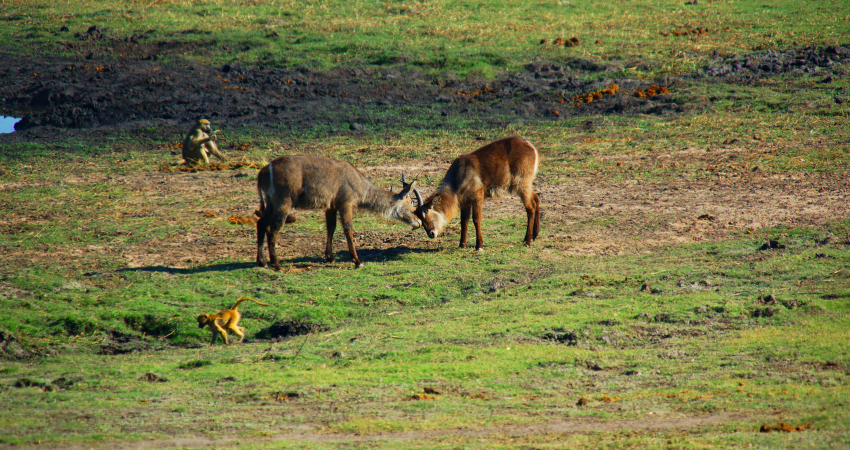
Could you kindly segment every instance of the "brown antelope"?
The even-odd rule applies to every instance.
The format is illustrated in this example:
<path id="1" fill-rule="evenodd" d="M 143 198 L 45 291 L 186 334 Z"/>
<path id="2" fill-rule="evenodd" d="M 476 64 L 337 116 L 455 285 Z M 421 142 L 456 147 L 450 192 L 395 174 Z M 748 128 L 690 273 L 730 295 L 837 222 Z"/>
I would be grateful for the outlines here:
<path id="1" fill-rule="evenodd" d="M 419 205 L 415 212 L 427 234 L 431 238 L 436 238 L 450 221 L 460 212 L 461 228 L 460 248 L 466 247 L 468 223 L 471 214 L 476 230 L 476 251 L 482 250 L 483 242 L 481 231 L 482 208 L 485 198 L 498 198 L 506 192 L 518 195 L 526 209 L 528 220 L 527 230 L 524 242 L 529 247 L 539 234 L 540 226 L 540 201 L 538 195 L 534 193 L 532 185 L 538 169 L 540 158 L 540 152 L 536 147 L 527 141 L 518 137 L 509 137 L 489 144 L 469 154 L 456 158 L 451 165 L 436 192 L 423 201 L 417 190 L 415 194 Z"/>
<path id="2" fill-rule="evenodd" d="M 325 257 L 328 262 L 334 261 L 332 239 L 336 226 L 337 215 L 339 212 L 350 255 L 356 267 L 364 266 L 356 252 L 353 239 L 353 213 L 355 208 L 365 209 L 382 216 L 410 224 L 415 228 L 420 227 L 420 220 L 415 216 L 413 207 L 408 198 L 411 191 L 415 186 L 416 180 L 408 184 L 402 174 L 402 191 L 396 194 L 377 187 L 368 180 L 350 163 L 311 156 L 283 156 L 272 161 L 259 171 L 257 184 L 262 216 L 257 223 L 257 264 L 262 267 L 266 266 L 263 250 L 264 242 L 267 238 L 270 263 L 275 270 L 281 269 L 275 251 L 275 243 L 280 229 L 293 209 L 324 209 L 327 233 Z"/>

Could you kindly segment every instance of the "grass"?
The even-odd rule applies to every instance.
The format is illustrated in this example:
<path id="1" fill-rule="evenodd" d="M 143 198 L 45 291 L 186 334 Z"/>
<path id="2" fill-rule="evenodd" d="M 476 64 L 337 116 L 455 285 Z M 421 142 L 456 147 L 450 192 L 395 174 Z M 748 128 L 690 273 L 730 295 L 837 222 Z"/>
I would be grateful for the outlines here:
<path id="1" fill-rule="evenodd" d="M 498 137 L 519 133 L 545 151 L 537 186 L 545 186 L 543 236 L 531 250 L 520 246 L 525 226 L 520 207 L 507 212 L 485 205 L 483 254 L 457 248 L 457 221 L 439 241 L 364 213 L 354 218 L 364 269 L 354 270 L 337 234 L 337 263 L 322 262 L 323 223 L 317 213 L 299 213 L 299 222 L 285 227 L 282 273 L 254 267 L 254 229 L 229 223 L 228 215 L 249 215 L 255 207 L 255 168 L 199 173 L 161 172 L 180 138 L 156 127 L 112 134 L 96 143 L 62 139 L 50 144 L 2 144 L 0 150 L 0 293 L 0 346 L 7 358 L 0 362 L 0 446 L 105 447 L 117 442 L 152 440 L 159 447 L 318 448 L 339 447 L 424 448 L 835 448 L 847 446 L 850 298 L 849 220 L 839 207 L 830 219 L 783 219 L 783 198 L 738 200 L 773 181 L 823 190 L 811 208 L 844 194 L 842 181 L 848 170 L 848 105 L 832 101 L 849 87 L 845 78 L 828 84 L 815 76 L 771 77 L 749 85 L 702 79 L 670 88 L 683 113 L 665 116 L 584 114 L 564 120 L 514 122 L 502 128 L 483 127 L 475 116 L 445 119 L 402 108 L 328 112 L 369 117 L 376 125 L 364 133 L 348 134 L 321 127 L 303 132 L 265 128 L 227 130 L 226 154 L 258 166 L 283 153 L 305 153 L 347 160 L 362 168 L 390 167 L 371 178 L 384 188 L 398 183 L 397 167 L 418 167 L 422 187 L 436 186 L 444 168 L 451 159 Z M 166 63 L 189 57 L 204 62 L 323 68 L 357 65 L 394 66 L 480 78 L 519 68 L 535 58 L 566 63 L 598 57 L 625 77 L 650 79 L 699 69 L 715 51 L 728 55 L 796 46 L 846 44 L 845 3 L 755 2 L 620 2 L 603 6 L 568 2 L 210 2 L 96 3 L 26 1 L 0 7 L 0 46 L 22 41 L 18 51 L 51 53 L 59 40 L 80 43 L 68 52 L 133 49 L 118 42 L 135 33 L 147 33 L 142 43 L 164 44 Z M 230 306 L 242 295 L 269 302 L 273 306 L 242 305 L 248 345 L 210 348 L 194 317 Z M 681 201 L 665 212 L 657 198 L 669 190 L 728 189 L 736 192 L 730 208 L 701 235 L 695 221 L 703 206 Z M 607 210 L 582 196 L 607 186 L 634 193 Z M 269 340 L 268 327 L 280 320 L 315 326 L 309 334 Z M 540 47 L 539 39 L 577 35 L 583 42 L 578 48 Z M 78 41 L 70 36 L 95 24 L 106 28 L 107 41 Z M 697 38 L 659 34 L 699 26 L 717 30 Z M 812 426 L 794 433 L 758 433 L 762 425 Z M 209 41 L 208 51 L 182 55 L 180 42 Z M 408 118 L 396 129 L 379 126 L 391 114 Z M 783 243 L 784 249 L 758 250 L 770 238 Z M 778 204 L 773 210 L 759 210 L 759 200 Z M 429 387 L 434 399 L 414 400 Z"/>
<path id="2" fill-rule="evenodd" d="M 264 435 L 295 433 L 300 425 L 322 423 L 326 433 L 369 434 L 528 424 L 568 419 L 633 420 L 653 416 L 702 415 L 733 411 L 741 418 L 685 435 L 673 431 L 659 441 L 657 435 L 602 432 L 611 445 L 663 446 L 667 439 L 698 447 L 724 446 L 738 440 L 766 445 L 753 431 L 773 419 L 814 426 L 820 444 L 841 446 L 846 415 L 839 412 L 845 397 L 848 277 L 846 253 L 819 244 L 820 231 L 782 228 L 758 231 L 760 236 L 783 236 L 791 249 L 764 253 L 756 250 L 763 238 L 743 234 L 725 241 L 668 248 L 664 253 L 623 257 L 561 258 L 542 248 L 531 252 L 518 245 L 522 232 L 513 220 L 488 221 L 488 252 L 475 256 L 446 242 L 434 252 L 412 252 L 353 271 L 339 263 L 296 274 L 279 274 L 232 261 L 213 262 L 194 270 L 141 269 L 80 277 L 79 270 L 65 266 L 4 269 L 4 284 L 25 293 L 2 324 L 26 347 L 58 353 L 25 363 L 6 363 L 0 377 L 9 401 L 0 418 L 13 433 L 0 436 L 6 444 L 39 441 L 68 444 L 181 435 L 186 428 L 211 438 L 239 434 L 259 448 Z M 192 325 L 196 309 L 214 309 L 243 294 L 274 303 L 271 308 L 244 308 L 249 337 L 279 317 L 295 317 L 328 325 L 326 331 L 273 343 L 211 350 L 191 345 L 207 338 Z M 93 354 L 110 330 L 143 334 L 185 347 L 112 356 Z M 543 442 L 533 434 L 514 438 L 495 434 L 479 444 L 467 437 L 453 443 L 512 447 L 518 442 Z M 763 307 L 758 298 L 771 292 L 799 307 L 778 306 L 773 317 L 754 318 L 752 312 Z M 425 386 L 440 390 L 439 400 L 409 400 Z M 224 415 L 209 421 L 205 410 L 227 404 Z M 575 346 L 547 339 L 573 332 Z M 802 441 L 767 438 L 771 445 L 794 445 Z M 321 233 L 313 224 L 299 223 L 299 232 Z M 168 379 L 163 383 L 141 380 L 148 372 Z M 847 222 L 832 225 L 833 234 L 847 233 Z M 24 379 L 35 380 L 35 387 L 12 387 Z M 368 219 L 364 228 L 392 227 Z M 659 294 L 640 289 L 643 283 L 660 290 Z M 437 438 L 428 447 L 440 448 L 447 443 Z M 581 397 L 588 399 L 588 407 L 574 406 Z M 812 259 L 823 250 L 832 258 Z"/>
<path id="3" fill-rule="evenodd" d="M 454 72 L 463 76 L 489 77 L 501 72 L 515 70 L 536 58 L 568 62 L 581 57 L 613 62 L 632 77 L 647 78 L 686 73 L 701 67 L 713 53 L 743 54 L 760 49 L 843 44 L 850 30 L 845 19 L 849 7 L 842 1 L 825 1 L 808 7 L 791 0 L 764 5 L 756 1 L 716 1 L 687 7 L 680 1 L 653 2 L 634 0 L 612 4 L 587 4 L 579 2 L 466 1 L 384 2 L 327 0 L 318 2 L 275 1 L 271 2 L 157 1 L 142 5 L 130 0 L 111 2 L 108 9 L 98 2 L 51 2 L 27 0 L 0 7 L 0 19 L 7 23 L 0 32 L 0 45 L 24 53 L 82 52 L 115 53 L 120 57 L 145 53 L 134 42 L 162 48 L 163 56 L 176 61 L 186 56 L 211 64 L 236 63 L 325 69 L 333 67 L 357 65 L 414 67 L 431 73 Z M 575 37 L 581 39 L 581 46 L 569 48 L 541 45 L 539 40 Z M 105 38 L 86 40 L 88 28 L 100 25 L 105 31 Z M 709 28 L 709 34 L 678 36 L 669 33 L 697 28 Z M 203 43 L 205 49 L 184 56 L 186 42 Z M 143 36 L 127 45 L 131 36 Z"/>

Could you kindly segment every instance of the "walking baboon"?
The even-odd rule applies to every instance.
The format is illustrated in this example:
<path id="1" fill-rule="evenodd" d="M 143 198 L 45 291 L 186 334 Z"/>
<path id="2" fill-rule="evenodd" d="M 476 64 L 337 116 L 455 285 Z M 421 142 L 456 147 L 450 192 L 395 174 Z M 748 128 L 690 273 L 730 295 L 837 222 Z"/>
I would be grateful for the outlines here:
<path id="1" fill-rule="evenodd" d="M 259 305 L 266 306 L 270 305 L 251 298 L 240 298 L 232 308 L 223 310 L 218 313 L 210 315 L 206 314 L 202 314 L 197 317 L 199 328 L 209 327 L 212 332 L 212 340 L 210 345 L 214 345 L 218 336 L 221 335 L 226 346 L 230 344 L 227 334 L 228 330 L 239 336 L 237 343 L 241 343 L 244 338 L 244 328 L 237 325 L 242 315 L 237 310 L 240 303 L 246 300 L 252 301 Z"/>

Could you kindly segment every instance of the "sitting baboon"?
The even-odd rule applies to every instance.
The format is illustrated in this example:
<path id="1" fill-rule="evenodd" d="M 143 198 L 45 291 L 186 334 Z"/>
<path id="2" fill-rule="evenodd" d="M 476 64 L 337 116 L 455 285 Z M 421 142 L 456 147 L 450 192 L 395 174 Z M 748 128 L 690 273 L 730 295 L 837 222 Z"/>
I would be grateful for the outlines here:
<path id="1" fill-rule="evenodd" d="M 225 163 L 227 158 L 219 151 L 215 142 L 217 130 L 213 132 L 209 121 L 205 119 L 200 119 L 187 134 L 182 143 L 182 155 L 186 164 L 193 165 L 200 163 L 202 160 L 205 164 L 209 164 L 209 158 L 208 154 L 212 154 Z"/>

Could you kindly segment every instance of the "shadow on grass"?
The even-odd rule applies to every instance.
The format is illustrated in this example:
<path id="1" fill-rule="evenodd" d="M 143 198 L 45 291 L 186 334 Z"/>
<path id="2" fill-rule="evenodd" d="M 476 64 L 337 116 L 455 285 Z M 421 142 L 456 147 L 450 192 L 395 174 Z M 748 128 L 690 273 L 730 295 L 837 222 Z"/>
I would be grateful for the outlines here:
<path id="1" fill-rule="evenodd" d="M 177 268 L 159 265 L 120 269 L 115 272 L 133 272 L 137 271 L 152 272 L 157 272 L 186 275 L 211 272 L 224 272 L 247 269 L 258 267 L 255 261 L 239 262 L 216 264 L 189 268 Z M 412 253 L 435 253 L 439 249 L 422 249 L 399 246 L 386 249 L 358 249 L 358 255 L 364 263 L 386 262 L 399 260 L 402 255 Z M 281 258 L 280 263 L 282 267 L 289 265 L 309 266 L 326 264 L 324 257 L 312 256 L 302 256 L 290 259 Z M 335 263 L 351 263 L 352 261 L 347 250 L 335 252 Z"/>

